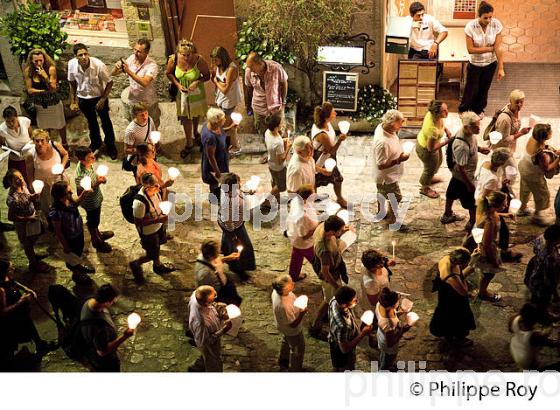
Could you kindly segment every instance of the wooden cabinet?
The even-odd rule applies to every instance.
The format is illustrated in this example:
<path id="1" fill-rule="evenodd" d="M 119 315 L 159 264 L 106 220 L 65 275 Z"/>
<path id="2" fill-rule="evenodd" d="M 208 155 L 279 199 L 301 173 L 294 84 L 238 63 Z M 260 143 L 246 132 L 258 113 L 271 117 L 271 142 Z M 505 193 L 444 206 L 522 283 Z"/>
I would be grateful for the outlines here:
<path id="1" fill-rule="evenodd" d="M 406 125 L 415 127 L 421 125 L 430 101 L 436 98 L 436 72 L 437 64 L 435 61 L 423 60 L 400 60 L 399 65 L 398 88 L 398 110 L 402 112 L 406 119 Z"/>

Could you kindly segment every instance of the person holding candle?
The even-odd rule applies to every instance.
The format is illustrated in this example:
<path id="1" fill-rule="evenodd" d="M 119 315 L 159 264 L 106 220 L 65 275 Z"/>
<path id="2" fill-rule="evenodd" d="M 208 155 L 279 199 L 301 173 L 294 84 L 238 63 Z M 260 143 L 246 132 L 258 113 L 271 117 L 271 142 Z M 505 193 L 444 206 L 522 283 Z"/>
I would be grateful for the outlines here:
<path id="1" fill-rule="evenodd" d="M 345 262 L 342 257 L 341 249 L 345 244 L 339 240 L 341 236 L 350 229 L 341 218 L 335 215 L 330 215 L 325 222 L 318 225 L 313 234 L 314 248 L 314 253 L 313 268 L 315 272 L 321 280 L 323 299 L 309 332 L 312 337 L 320 338 L 321 334 L 322 323 L 328 311 L 328 304 L 336 291 L 342 285 L 342 281 L 348 284 L 348 276 Z"/>
<path id="2" fill-rule="evenodd" d="M 326 159 L 331 158 L 336 161 L 336 155 L 339 148 L 342 143 L 348 136 L 341 133 L 337 139 L 332 123 L 336 118 L 337 114 L 331 103 L 327 101 L 320 106 L 315 107 L 314 114 L 314 123 L 311 130 L 311 138 L 313 142 L 314 154 L 315 163 L 322 168 Z M 347 208 L 347 202 L 342 195 L 342 186 L 343 178 L 337 166 L 327 176 L 317 172 L 315 182 L 316 188 L 332 184 L 336 195 L 337 201 L 343 208 Z"/>
<path id="3" fill-rule="evenodd" d="M 459 109 L 460 113 L 472 111 L 479 115 L 483 114 L 487 104 L 488 92 L 492 83 L 497 68 L 498 73 L 497 77 L 500 81 L 505 76 L 501 34 L 503 27 L 502 23 L 493 17 L 494 8 L 487 2 L 481 1 L 478 7 L 478 18 L 467 23 L 465 30 L 467 49 L 470 55 L 469 62 L 467 66 L 467 75 L 465 87 Z"/>
<path id="4" fill-rule="evenodd" d="M 393 207 L 386 204 L 390 201 L 389 194 L 393 195 L 398 204 L 402 201 L 402 196 L 399 185 L 399 181 L 403 174 L 404 170 L 403 162 L 407 161 L 411 155 L 403 153 L 399 139 L 397 134 L 402 127 L 404 122 L 404 117 L 402 113 L 397 110 L 388 110 L 383 116 L 382 123 L 378 125 L 375 131 L 373 140 L 374 170 L 378 195 L 382 195 L 383 199 L 378 202 L 380 214 L 384 216 L 385 220 L 388 225 L 398 223 Z M 399 230 L 403 233 L 409 232 L 409 228 L 405 225 L 401 224 Z"/>
<path id="5" fill-rule="evenodd" d="M 448 115 L 448 109 L 447 104 L 439 100 L 432 100 L 428 107 L 428 111 L 425 116 L 423 121 L 422 128 L 417 136 L 416 152 L 423 164 L 423 171 L 420 177 L 420 194 L 421 194 L 433 199 L 439 198 L 439 194 L 429 186 L 443 180 L 439 177 L 435 177 L 442 163 L 443 159 L 442 147 L 447 145 L 451 136 L 451 132 L 445 127 L 444 120 Z"/>
<path id="6" fill-rule="evenodd" d="M 143 103 L 138 103 L 133 105 L 132 109 L 133 119 L 126 128 L 124 139 L 124 150 L 125 156 L 123 160 L 123 169 L 132 172 L 135 176 L 137 165 L 137 159 L 136 146 L 141 143 L 145 143 L 150 141 L 150 134 L 158 129 L 149 114 L 147 106 Z"/>
<path id="7" fill-rule="evenodd" d="M 79 212 L 78 207 L 89 193 L 93 192 L 90 190 L 83 190 L 77 198 L 74 198 L 72 190 L 67 181 L 57 181 L 53 186 L 51 191 L 53 204 L 48 216 L 49 220 L 52 224 L 56 236 L 63 248 L 63 251 L 66 255 L 71 253 L 80 258 L 82 257 L 84 246 L 84 234 L 82 217 Z M 96 272 L 93 268 L 80 263 L 72 264 L 68 260 L 65 265 L 73 272 L 72 279 L 78 284 L 90 285 L 93 281 L 85 274 Z"/>
<path id="8" fill-rule="evenodd" d="M 275 322 L 279 332 L 283 337 L 278 361 L 281 371 L 291 371 L 296 372 L 302 370 L 305 350 L 305 343 L 302 322 L 304 317 L 307 312 L 307 308 L 303 309 L 297 308 L 294 304 L 296 297 L 293 291 L 295 287 L 294 283 L 289 275 L 284 274 L 276 277 L 272 283 L 272 305 Z"/>
<path id="9" fill-rule="evenodd" d="M 10 168 L 4 177 L 3 182 L 4 187 L 9 189 L 6 202 L 8 207 L 8 220 L 13 221 L 18 239 L 24 251 L 29 262 L 29 272 L 45 273 L 50 271 L 50 266 L 39 259 L 34 250 L 34 245 L 40 235 L 43 231 L 43 228 L 40 217 L 36 211 L 36 204 L 38 203 L 39 193 L 31 194 L 28 189 L 22 174 L 17 170 Z"/>
<path id="10" fill-rule="evenodd" d="M 227 50 L 221 46 L 217 46 L 212 50 L 210 55 L 212 67 L 211 68 L 211 81 L 214 85 L 216 90 L 216 105 L 223 110 L 226 116 L 226 127 L 231 125 L 232 121 L 231 116 L 237 106 L 242 100 L 238 66 L 231 58 Z M 231 156 L 239 155 L 241 151 L 237 133 L 237 128 L 230 128 L 229 137 L 229 151 Z"/>
<path id="11" fill-rule="evenodd" d="M 256 269 L 255 255 L 252 243 L 244 224 L 244 199 L 240 189 L 240 181 L 239 176 L 233 173 L 228 173 L 223 176 L 220 206 L 218 212 L 218 224 L 222 230 L 221 247 L 222 253 L 225 255 L 233 254 L 236 250 L 240 253 L 238 260 L 228 260 L 227 262 L 231 271 L 235 272 L 242 280 L 248 280 L 249 276 L 245 271 L 252 271 Z"/>
<path id="12" fill-rule="evenodd" d="M 24 156 L 26 162 L 28 181 L 40 180 L 44 182 L 44 186 L 40 198 L 40 208 L 46 216 L 49 212 L 51 204 L 51 197 L 50 193 L 52 185 L 59 180 L 67 180 L 66 174 L 56 175 L 52 173 L 53 166 L 57 164 L 62 164 L 65 168 L 69 162 L 69 158 L 68 153 L 61 144 L 50 140 L 49 132 L 41 129 L 34 129 L 32 135 L 32 139 L 34 144 Z"/>
<path id="13" fill-rule="evenodd" d="M 197 288 L 192 294 L 189 301 L 189 328 L 193 334 L 196 345 L 201 352 L 206 372 L 223 372 L 223 362 L 221 356 L 221 337 L 232 328 L 232 322 L 227 318 L 221 317 L 215 307 L 214 302 L 217 296 L 215 289 L 210 286 L 205 285 Z"/>
<path id="14" fill-rule="evenodd" d="M 24 150 L 27 151 L 31 146 L 31 137 L 32 133 L 31 120 L 23 116 L 18 116 L 16 109 L 12 106 L 7 106 L 3 111 L 4 122 L 0 126 L 0 145 L 6 146 L 21 155 L 16 154 L 11 152 L 8 158 L 8 169 L 16 169 L 22 174 L 27 184 L 32 182 L 27 177 L 27 170 L 24 155 Z"/>
<path id="15" fill-rule="evenodd" d="M 360 341 L 372 331 L 373 327 L 370 325 L 366 325 L 359 329 L 353 310 L 357 303 L 356 291 L 350 287 L 346 286 L 340 286 L 329 300 L 328 305 L 329 331 L 328 340 L 330 348 L 331 363 L 335 372 L 342 372 L 355 370 L 356 354 L 356 348 Z"/>
<path id="16" fill-rule="evenodd" d="M 457 133 L 448 147 L 447 158 L 448 165 L 452 173 L 452 177 L 449 183 L 446 193 L 446 199 L 444 215 L 440 219 L 441 224 L 449 224 L 454 222 L 463 220 L 465 217 L 454 214 L 452 208 L 454 201 L 458 199 L 464 209 L 469 210 L 469 220 L 465 227 L 465 231 L 470 231 L 475 223 L 476 211 L 476 206 L 474 195 L 476 187 L 474 178 L 478 162 L 478 153 L 488 154 L 490 152 L 489 148 L 477 146 L 476 136 L 480 131 L 480 117 L 472 111 L 461 113 L 462 128 Z"/>
<path id="17" fill-rule="evenodd" d="M 225 127 L 226 119 L 224 112 L 220 109 L 212 107 L 208 109 L 206 116 L 207 121 L 202 128 L 201 142 L 202 146 L 201 171 L 203 182 L 209 185 L 209 191 L 215 198 L 209 197 L 210 202 L 220 200 L 220 188 L 219 184 L 222 173 L 229 173 L 229 158 L 226 139 L 227 139 L 226 131 L 239 126 L 232 123 L 229 127 Z"/>
<path id="18" fill-rule="evenodd" d="M 205 240 L 201 246 L 201 252 L 198 256 L 194 266 L 195 278 L 195 284 L 197 287 L 205 285 L 212 286 L 217 292 L 216 301 L 227 305 L 232 304 L 240 306 L 242 300 L 237 291 L 234 281 L 228 277 L 224 270 L 224 262 L 238 260 L 240 256 L 239 252 L 234 252 L 226 256 L 220 256 L 219 244 L 215 241 L 211 240 Z"/>
<path id="19" fill-rule="evenodd" d="M 86 210 L 87 220 L 86 225 L 90 234 L 93 247 L 99 252 L 108 253 L 112 251 L 112 247 L 106 241 L 114 236 L 113 231 L 107 231 L 101 232 L 99 229 L 103 199 L 103 194 L 100 188 L 101 184 L 105 184 L 107 181 L 106 177 L 96 175 L 93 166 L 96 160 L 95 156 L 89 147 L 80 146 L 76 148 L 75 153 L 78 160 L 75 176 L 76 191 L 79 195 L 84 189 L 81 185 L 83 178 L 89 178 L 91 182 L 91 191 L 80 204 Z"/>
<path id="20" fill-rule="evenodd" d="M 331 174 L 323 167 L 317 166 L 313 157 L 313 147 L 312 142 L 307 136 L 297 136 L 293 143 L 293 150 L 296 155 L 292 155 L 287 167 L 286 175 L 287 183 L 287 189 L 289 193 L 296 193 L 299 188 L 303 185 L 310 185 L 315 186 L 316 173 L 320 173 L 326 176 Z"/>
<path id="21" fill-rule="evenodd" d="M 148 142 L 138 144 L 136 148 L 138 163 L 136 173 L 136 180 L 137 184 L 141 184 L 142 175 L 149 173 L 155 176 L 160 186 L 162 199 L 167 201 L 168 195 L 168 188 L 172 186 L 175 181 L 170 178 L 164 181 L 160 164 L 156 160 L 156 149 L 153 143 Z"/>
<path id="22" fill-rule="evenodd" d="M 267 129 L 265 133 L 265 143 L 268 153 L 268 166 L 272 181 L 272 188 L 270 195 L 275 196 L 277 207 L 280 207 L 280 193 L 287 190 L 286 175 L 287 171 L 286 164 L 290 153 L 291 141 L 286 138 L 282 138 L 282 130 L 285 124 L 281 113 L 277 112 L 268 117 L 267 122 Z M 268 199 L 260 206 L 270 210 L 271 206 Z"/>
<path id="23" fill-rule="evenodd" d="M 304 257 L 309 263 L 313 263 L 314 257 L 314 245 L 313 234 L 319 223 L 317 213 L 312 203 L 315 191 L 313 185 L 301 185 L 297 191 L 297 196 L 292 203 L 289 213 L 287 224 L 287 233 L 288 237 L 292 243 L 292 250 L 289 270 L 289 274 L 293 281 L 299 281 L 305 279 L 306 273 L 301 273 Z M 303 203 L 299 202 L 300 198 Z"/>
<path id="24" fill-rule="evenodd" d="M 103 284 L 96 292 L 94 297 L 86 301 L 82 307 L 80 317 L 81 334 L 85 343 L 86 351 L 86 359 L 95 372 L 120 372 L 120 360 L 116 350 L 129 338 L 134 334 L 135 330 L 127 328 L 120 337 L 117 328 L 113 320 L 109 309 L 116 301 L 118 297 L 118 293 L 112 285 Z"/>
<path id="25" fill-rule="evenodd" d="M 393 370 L 395 365 L 399 347 L 399 342 L 405 332 L 412 327 L 406 323 L 401 322 L 400 313 L 398 309 L 400 301 L 399 294 L 389 289 L 389 286 L 382 289 L 375 311 L 375 315 L 378 323 L 377 333 L 378 347 L 380 351 L 379 362 L 379 370 Z"/>
<path id="26" fill-rule="evenodd" d="M 141 178 L 142 187 L 133 202 L 133 213 L 135 220 L 135 224 L 139 234 L 142 246 L 146 254 L 130 262 L 129 266 L 131 270 L 135 281 L 140 284 L 145 281 L 143 274 L 142 265 L 151 261 L 153 262 L 153 269 L 154 273 L 161 275 L 172 272 L 176 269 L 172 264 L 160 262 L 160 245 L 167 243 L 166 225 L 168 218 L 161 210 L 159 206 L 162 201 L 160 193 L 160 186 L 155 176 L 150 173 L 144 173 Z"/>
<path id="27" fill-rule="evenodd" d="M 464 346 L 472 345 L 472 341 L 466 338 L 470 331 L 476 328 L 475 320 L 470 306 L 468 286 L 463 272 L 469 264 L 471 254 L 466 248 L 456 248 L 438 262 L 438 269 L 433 282 L 433 291 L 438 291 L 438 302 L 429 326 L 431 333 L 437 337 L 444 337 L 447 342 Z"/>
<path id="28" fill-rule="evenodd" d="M 517 216 L 526 216 L 530 214 L 527 205 L 532 193 L 535 205 L 535 211 L 531 220 L 535 224 L 542 226 L 548 226 L 553 222 L 543 214 L 550 207 L 550 193 L 546 179 L 556 174 L 560 168 L 560 151 L 549 146 L 545 143 L 552 138 L 552 127 L 548 124 L 536 124 L 533 130 L 533 132 L 526 145 L 526 152 L 519 163 L 520 181 L 520 199 L 522 204 Z"/>
<path id="29" fill-rule="evenodd" d="M 361 307 L 365 310 L 374 310 L 379 299 L 382 289 L 390 286 L 390 272 L 389 267 L 396 266 L 394 258 L 390 260 L 380 252 L 374 249 L 367 249 L 362 254 L 361 259 L 362 265 L 361 270 L 362 276 L 361 283 Z M 376 327 L 376 322 L 374 319 L 374 327 Z"/>

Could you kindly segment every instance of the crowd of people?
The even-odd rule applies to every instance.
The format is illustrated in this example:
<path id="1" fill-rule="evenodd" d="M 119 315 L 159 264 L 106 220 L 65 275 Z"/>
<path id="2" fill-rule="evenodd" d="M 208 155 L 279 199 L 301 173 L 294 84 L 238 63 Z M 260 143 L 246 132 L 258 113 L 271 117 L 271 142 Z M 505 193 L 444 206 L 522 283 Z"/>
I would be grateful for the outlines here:
<path id="1" fill-rule="evenodd" d="M 449 109 L 443 101 L 431 100 L 416 142 L 416 152 L 423 165 L 419 193 L 433 200 L 441 195 L 431 187 L 442 179 L 437 174 L 445 157 L 451 176 L 445 195 L 445 210 L 439 221 L 447 225 L 464 219 L 452 210 L 456 199 L 469 214 L 464 243 L 440 259 L 433 282 L 439 298 L 428 329 L 456 348 L 473 344 L 467 337 L 477 325 L 469 303 L 473 296 L 496 304 L 502 296 L 489 290 L 490 281 L 504 270 L 504 263 L 519 263 L 522 255 L 511 251 L 507 220 L 531 213 L 527 204 L 532 193 L 536 207 L 531 221 L 547 229 L 534 241 L 534 254 L 526 267 L 525 282 L 532 299 L 511 322 L 513 359 L 523 369 L 539 369 L 538 347 L 558 344 L 537 332 L 536 323 L 547 324 L 560 320 L 550 306 L 558 297 L 560 226 L 544 216 L 551 203 L 547 181 L 560 170 L 560 152 L 546 144 L 553 134 L 548 123 L 521 128 L 520 113 L 526 95 L 520 90 L 511 91 L 509 101 L 488 125 L 502 137 L 479 146 L 477 139 L 490 85 L 496 68 L 500 79 L 504 74 L 500 46 L 500 26 L 489 3 L 480 2 L 478 18 L 465 27 L 470 58 L 466 90 L 459 110 L 462 126 L 454 135 L 444 125 Z M 66 265 L 77 285 L 91 286 L 94 269 L 81 258 L 86 244 L 80 206 L 84 209 L 91 243 L 97 252 L 110 253 L 112 231 L 100 231 L 105 177 L 93 168 L 102 150 L 114 161 L 118 155 L 108 101 L 113 76 L 126 74 L 130 81 L 127 111 L 130 122 L 124 133 L 122 169 L 133 173 L 136 185 L 129 212 L 146 254 L 128 263 L 135 281 L 140 285 L 146 281 L 142 266 L 152 261 L 154 274 L 164 275 L 177 269 L 160 258 L 160 246 L 173 238 L 167 231 L 168 216 L 160 208 L 175 180 L 165 179 L 157 157 L 160 140 L 153 137 L 161 122 L 154 81 L 160 68 L 149 56 L 150 42 L 142 38 L 134 44 L 134 54 L 118 62 L 111 71 L 82 44 L 73 45 L 74 58 L 68 64 L 72 110 L 80 110 L 87 119 L 91 145 L 75 147 L 75 195 L 67 172 L 70 156 L 54 63 L 43 50 L 32 50 L 24 72 L 28 94 L 33 97 L 37 115 L 37 129 L 13 107 L 4 108 L 0 133 L 1 143 L 11 149 L 4 185 L 8 190 L 8 215 L 29 263 L 29 271 L 44 273 L 51 269 L 33 249 L 38 237 L 50 229 L 64 252 Z M 336 110 L 329 101 L 315 108 L 310 134 L 289 138 L 284 115 L 289 78 L 281 65 L 250 52 L 244 77 L 248 107 L 267 150 L 262 162 L 267 163 L 273 187 L 259 210 L 277 209 L 285 191 L 291 198 L 286 236 L 292 244 L 289 272 L 273 279 L 271 299 L 272 313 L 282 338 L 278 362 L 281 370 L 302 371 L 306 345 L 302 323 L 309 309 L 294 295 L 295 283 L 307 279 L 300 271 L 306 258 L 320 279 L 323 298 L 309 329 L 309 335 L 328 342 L 334 371 L 354 370 L 357 346 L 365 337 L 379 352 L 379 370 L 394 370 L 401 338 L 414 324 L 406 297 L 391 287 L 391 275 L 397 261 L 370 247 L 361 253 L 360 289 L 350 287 L 341 237 L 353 229 L 339 214 L 330 215 L 322 223 L 314 204 L 317 188 L 332 184 L 340 210 L 349 206 L 341 191 L 344 179 L 336 164 L 337 152 L 348 136 L 335 131 Z M 209 65 L 191 41 L 181 40 L 167 62 L 166 73 L 186 140 L 180 156 L 186 158 L 197 143 L 201 146 L 201 180 L 209 187 L 209 202 L 220 204 L 217 223 L 222 232 L 221 242 L 204 240 L 194 266 L 195 290 L 189 300 L 188 330 L 200 351 L 205 371 L 223 371 L 220 338 L 234 327 L 225 305 L 242 305 L 235 282 L 248 280 L 257 268 L 254 248 L 245 225 L 247 193 L 239 176 L 230 170 L 230 160 L 241 148 L 232 114 L 242 100 L 239 68 L 223 47 L 212 49 Z M 111 285 L 103 285 L 80 309 L 81 334 L 88 345 L 87 361 L 95 371 L 120 371 L 117 348 L 135 332 L 127 328 L 120 337 L 109 310 L 119 294 Z M 13 353 L 19 341 L 33 339 L 40 354 L 55 347 L 41 339 L 30 317 L 29 302 L 37 295 L 11 278 L 12 264 L 0 260 L 0 342 L 3 358 Z M 411 152 L 404 152 L 398 134 L 405 120 L 403 113 L 388 109 L 373 135 L 374 178 L 378 194 L 402 202 L 400 183 Z M 409 7 L 414 26 L 409 58 L 435 58 L 447 31 L 417 1 Z M 385 200 L 378 203 L 388 229 L 397 221 L 399 233 L 414 232 Z M 216 90 L 215 107 L 207 107 L 204 83 L 211 80 Z M 514 158 L 518 138 L 531 133 L 519 165 Z M 360 304 L 359 310 L 371 312 L 371 320 L 360 323 L 354 309 Z M 49 130 L 58 130 L 61 144 L 52 139 Z M 479 154 L 492 154 L 479 168 Z M 519 196 L 511 188 L 519 175 Z M 476 286 L 469 276 L 476 272 L 481 276 Z M 520 206 L 513 210 L 512 201 L 518 197 Z M 225 264 L 238 278 L 228 275 Z"/>

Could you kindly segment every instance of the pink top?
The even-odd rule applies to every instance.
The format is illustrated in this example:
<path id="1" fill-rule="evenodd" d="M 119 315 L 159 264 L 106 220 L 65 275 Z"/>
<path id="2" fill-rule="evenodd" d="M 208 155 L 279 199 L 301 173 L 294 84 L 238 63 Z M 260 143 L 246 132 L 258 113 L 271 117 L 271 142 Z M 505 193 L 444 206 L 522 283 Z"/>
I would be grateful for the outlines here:
<path id="1" fill-rule="evenodd" d="M 130 88 L 129 93 L 129 102 L 131 105 L 136 103 L 143 102 L 150 106 L 157 103 L 157 95 L 155 87 L 155 79 L 157 76 L 158 72 L 158 67 L 156 62 L 148 56 L 142 65 L 137 64 L 135 57 L 133 53 L 126 61 L 131 71 L 140 77 L 151 76 L 154 80 L 146 87 L 144 87 L 129 77 Z"/>
<path id="2" fill-rule="evenodd" d="M 279 92 L 279 87 L 280 83 L 288 80 L 288 75 L 280 64 L 271 60 L 264 60 L 267 68 L 264 77 L 264 88 L 258 75 L 247 68 L 245 74 L 245 85 L 253 88 L 252 107 L 254 112 L 260 115 L 268 115 L 276 111 L 281 108 L 284 102 L 283 97 Z"/>
<path id="3" fill-rule="evenodd" d="M 140 163 L 138 163 L 136 175 L 137 183 L 140 184 L 142 175 L 146 173 L 152 173 L 156 178 L 161 187 L 164 183 L 162 177 L 162 173 L 160 165 L 156 161 L 152 160 L 148 160 L 145 166 Z"/>

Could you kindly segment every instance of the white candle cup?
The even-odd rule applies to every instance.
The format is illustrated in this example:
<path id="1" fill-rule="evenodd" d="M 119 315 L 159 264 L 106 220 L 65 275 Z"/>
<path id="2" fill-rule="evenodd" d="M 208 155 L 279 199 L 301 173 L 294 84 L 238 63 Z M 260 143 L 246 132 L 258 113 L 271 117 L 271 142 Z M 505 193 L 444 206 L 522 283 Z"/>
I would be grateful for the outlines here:
<path id="1" fill-rule="evenodd" d="M 413 312 L 409 312 L 406 316 L 406 321 L 409 326 L 413 326 L 419 319 L 419 315 L 417 313 Z"/>
<path id="2" fill-rule="evenodd" d="M 400 303 L 401 311 L 406 312 L 411 312 L 413 305 L 413 303 L 410 299 L 406 298 L 402 298 L 401 302 Z"/>
<path id="3" fill-rule="evenodd" d="M 471 232 L 474 240 L 477 244 L 480 244 L 482 242 L 484 231 L 484 229 L 478 228 L 473 228 Z"/>
<path id="4" fill-rule="evenodd" d="M 64 166 L 61 164 L 56 164 L 52 166 L 51 170 L 52 174 L 57 175 L 61 175 L 64 171 Z"/>
<path id="5" fill-rule="evenodd" d="M 243 251 L 243 247 L 242 245 L 238 245 L 236 248 L 238 253 L 241 253 Z"/>
<path id="6" fill-rule="evenodd" d="M 529 126 L 530 128 L 534 128 L 535 125 L 543 122 L 541 118 L 533 114 L 531 114 L 529 118 Z"/>
<path id="7" fill-rule="evenodd" d="M 493 131 L 489 133 L 489 139 L 491 143 L 492 144 L 494 145 L 498 143 L 502 140 L 503 137 L 501 133 L 497 131 Z"/>
<path id="8" fill-rule="evenodd" d="M 90 177 L 89 176 L 85 176 L 81 179 L 80 184 L 80 186 L 86 191 L 88 191 L 92 189 L 92 181 Z"/>
<path id="9" fill-rule="evenodd" d="M 506 178 L 511 180 L 512 179 L 516 177 L 518 173 L 516 167 L 509 165 L 511 166 L 506 166 L 505 170 L 506 176 Z"/>
<path id="10" fill-rule="evenodd" d="M 324 164 L 325 169 L 329 172 L 332 172 L 336 166 L 337 165 L 336 160 L 332 158 L 327 158 Z"/>
<path id="11" fill-rule="evenodd" d="M 335 215 L 341 208 L 341 207 L 338 203 L 331 201 L 329 201 L 326 206 L 325 209 L 326 212 L 328 216 Z"/>
<path id="12" fill-rule="evenodd" d="M 231 320 L 241 316 L 241 312 L 239 308 L 235 305 L 231 304 L 226 306 L 226 310 L 229 318 Z"/>
<path id="13" fill-rule="evenodd" d="M 135 330 L 140 323 L 141 322 L 141 318 L 138 313 L 134 312 L 127 317 L 128 328 L 132 330 Z"/>
<path id="14" fill-rule="evenodd" d="M 392 246 L 392 256 L 394 260 L 395 258 L 395 253 L 396 245 L 396 241 L 394 240 L 391 242 Z"/>
<path id="15" fill-rule="evenodd" d="M 156 144 L 161 140 L 161 132 L 157 131 L 152 131 L 151 133 L 150 131 L 149 139 L 151 143 L 155 145 Z"/>
<path id="16" fill-rule="evenodd" d="M 32 182 L 32 186 L 34 191 L 36 194 L 40 194 L 42 191 L 44 187 L 44 182 L 40 180 L 36 180 Z"/>
<path id="17" fill-rule="evenodd" d="M 97 167 L 96 174 L 101 177 L 106 177 L 108 173 L 109 169 L 107 165 L 101 164 Z"/>
<path id="18" fill-rule="evenodd" d="M 159 205 L 160 209 L 164 215 L 168 215 L 170 212 L 172 207 L 172 203 L 169 201 L 161 201 Z"/>
<path id="19" fill-rule="evenodd" d="M 364 312 L 361 317 L 361 321 L 366 325 L 368 326 L 372 325 L 374 317 L 374 313 L 370 310 L 368 310 Z"/>
<path id="20" fill-rule="evenodd" d="M 510 201 L 510 207 L 509 205 L 510 210 L 513 214 L 517 214 L 522 204 L 520 200 L 516 198 L 515 198 Z"/>
<path id="21" fill-rule="evenodd" d="M 239 125 L 242 120 L 242 114 L 236 112 L 232 112 L 230 116 L 232 120 L 232 121 L 235 125 Z"/>
<path id="22" fill-rule="evenodd" d="M 405 142 L 403 146 L 403 153 L 406 155 L 410 155 L 415 146 L 415 143 L 413 142 L 407 141 L 409 142 Z"/>
<path id="23" fill-rule="evenodd" d="M 300 296 L 296 298 L 294 302 L 294 306 L 301 310 L 305 310 L 307 308 L 308 304 L 308 296 L 304 295 L 300 295 Z"/>
<path id="24" fill-rule="evenodd" d="M 349 212 L 345 209 L 341 209 L 337 214 L 337 216 L 341 218 L 347 226 L 349 223 L 350 219 Z"/>
<path id="25" fill-rule="evenodd" d="M 341 134 L 348 134 L 350 128 L 350 124 L 351 125 L 349 121 L 341 121 L 338 123 L 338 127 L 339 129 Z"/>
<path id="26" fill-rule="evenodd" d="M 176 168 L 174 167 L 170 167 L 168 170 L 168 174 L 171 180 L 174 180 L 181 175 L 180 171 Z"/>
<path id="27" fill-rule="evenodd" d="M 250 191 L 256 191 L 260 182 L 260 178 L 261 177 L 254 175 L 250 177 L 249 181 L 247 181 L 245 185 L 247 190 Z"/>

